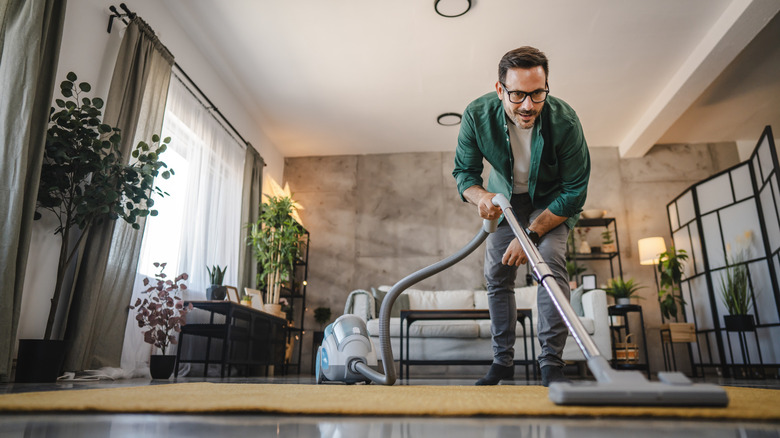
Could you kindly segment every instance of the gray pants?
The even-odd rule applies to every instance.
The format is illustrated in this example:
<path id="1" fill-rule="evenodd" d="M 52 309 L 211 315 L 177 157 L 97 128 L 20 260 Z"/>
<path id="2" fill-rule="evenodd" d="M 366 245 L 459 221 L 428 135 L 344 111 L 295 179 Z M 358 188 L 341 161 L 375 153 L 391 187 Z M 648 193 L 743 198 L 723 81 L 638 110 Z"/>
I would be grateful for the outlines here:
<path id="1" fill-rule="evenodd" d="M 507 266 L 500 263 L 509 244 L 515 237 L 507 222 L 503 219 L 497 230 L 487 238 L 484 272 L 488 289 L 488 302 L 491 319 L 491 328 L 494 363 L 506 366 L 513 365 L 517 317 L 514 289 L 518 268 L 514 266 Z M 537 334 L 542 349 L 538 359 L 540 367 L 551 365 L 562 367 L 564 363 L 561 357 L 568 333 L 568 329 L 544 287 L 540 285 L 537 292 L 538 320 Z M 566 245 L 569 229 L 567 225 L 562 224 L 541 237 L 538 248 L 543 260 L 549 265 L 556 281 L 568 299 L 570 293 L 565 257 Z M 543 210 L 534 210 L 528 195 L 512 195 L 511 204 L 519 222 L 525 226 L 531 223 Z"/>

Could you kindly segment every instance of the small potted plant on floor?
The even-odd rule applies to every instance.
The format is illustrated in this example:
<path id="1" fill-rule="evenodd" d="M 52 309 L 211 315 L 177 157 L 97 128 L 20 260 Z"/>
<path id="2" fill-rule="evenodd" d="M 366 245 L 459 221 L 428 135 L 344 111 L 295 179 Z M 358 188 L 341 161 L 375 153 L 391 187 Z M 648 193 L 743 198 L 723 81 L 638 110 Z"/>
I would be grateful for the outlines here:
<path id="1" fill-rule="evenodd" d="M 226 272 L 227 266 L 221 269 L 220 269 L 219 265 L 215 265 L 212 269 L 207 268 L 211 284 L 207 289 L 206 294 L 207 300 L 215 300 L 220 301 L 224 300 L 227 294 L 227 288 L 223 286 L 224 277 Z"/>
<path id="2" fill-rule="evenodd" d="M 156 283 L 152 283 L 148 277 L 143 280 L 143 285 L 149 287 L 141 293 L 148 294 L 143 300 L 139 297 L 131 309 L 136 309 L 136 320 L 140 328 L 148 328 L 144 333 L 144 341 L 152 345 L 160 350 L 160 355 L 152 355 L 150 359 L 150 372 L 153 379 L 168 379 L 172 374 L 175 364 L 175 355 L 166 354 L 170 344 L 178 344 L 178 334 L 185 323 L 186 314 L 192 309 L 192 303 L 185 307 L 182 298 L 176 294 L 180 291 L 184 291 L 188 287 L 182 282 L 188 279 L 188 274 L 184 273 L 180 274 L 173 279 L 168 279 L 164 271 L 167 263 L 154 263 L 155 267 L 161 269 L 155 277 Z"/>
<path id="3" fill-rule="evenodd" d="M 727 331 L 752 331 L 755 327 L 754 316 L 748 312 L 752 311 L 753 304 L 748 281 L 748 272 L 747 265 L 742 262 L 742 258 L 739 257 L 729 263 L 720 279 L 721 298 L 730 315 L 724 315 L 724 320 Z"/>
<path id="4" fill-rule="evenodd" d="M 631 298 L 642 298 L 636 294 L 636 291 L 644 287 L 634 283 L 633 278 L 626 281 L 620 278 L 614 278 L 610 280 L 605 292 L 614 297 L 617 305 L 625 305 L 630 304 Z"/>

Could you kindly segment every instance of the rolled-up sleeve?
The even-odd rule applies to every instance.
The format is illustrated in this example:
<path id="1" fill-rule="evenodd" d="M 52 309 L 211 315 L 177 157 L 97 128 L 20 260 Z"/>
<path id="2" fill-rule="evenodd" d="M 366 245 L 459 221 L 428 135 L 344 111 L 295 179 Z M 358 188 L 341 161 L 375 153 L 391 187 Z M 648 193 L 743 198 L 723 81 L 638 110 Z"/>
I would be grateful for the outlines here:
<path id="1" fill-rule="evenodd" d="M 482 173 L 483 169 L 483 155 L 478 146 L 475 130 L 475 125 L 473 117 L 471 113 L 467 108 L 462 118 L 455 157 L 454 169 L 452 173 L 456 180 L 458 192 L 465 203 L 463 192 L 468 188 L 475 185 L 483 185 Z"/>

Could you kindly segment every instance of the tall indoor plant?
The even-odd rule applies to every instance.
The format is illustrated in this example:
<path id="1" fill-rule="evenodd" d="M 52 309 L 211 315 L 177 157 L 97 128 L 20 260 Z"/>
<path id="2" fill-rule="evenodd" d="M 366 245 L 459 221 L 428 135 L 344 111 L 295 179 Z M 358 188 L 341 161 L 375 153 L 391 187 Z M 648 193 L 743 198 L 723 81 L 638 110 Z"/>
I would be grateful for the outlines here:
<path id="1" fill-rule="evenodd" d="M 41 218 L 41 210 L 49 210 L 59 222 L 53 233 L 61 236 L 56 279 L 43 340 L 52 340 L 55 320 L 60 313 L 67 319 L 71 296 L 63 310 L 59 308 L 66 281 L 66 274 L 74 257 L 82 247 L 93 225 L 109 220 L 123 219 L 139 230 L 138 218 L 156 214 L 151 197 L 155 193 L 161 196 L 168 195 L 154 186 L 154 178 L 160 174 L 164 179 L 173 174 L 173 170 L 160 170 L 168 166 L 158 158 L 166 149 L 169 138 L 162 140 L 154 134 L 151 145 L 141 141 L 132 152 L 133 162 L 126 165 L 120 149 L 120 130 L 102 122 L 103 99 L 81 96 L 92 91 L 89 82 L 77 82 L 77 75 L 71 71 L 60 85 L 61 98 L 55 100 L 56 107 L 51 108 L 37 200 L 35 219 Z M 21 341 L 19 360 L 24 362 Z"/>
<path id="2" fill-rule="evenodd" d="M 37 203 L 38 210 L 50 210 L 59 221 L 54 233 L 62 236 L 57 268 L 57 276 L 44 338 L 50 339 L 63 287 L 66 270 L 93 225 L 120 218 L 131 224 L 134 229 L 140 229 L 137 218 L 156 215 L 151 198 L 154 192 L 160 196 L 168 195 L 152 184 L 158 174 L 167 179 L 174 170 L 159 171 L 167 165 L 158 158 L 167 148 L 170 138 L 162 140 L 155 134 L 151 140 L 155 147 L 141 141 L 132 152 L 133 163 L 125 164 L 120 149 L 121 131 L 101 122 L 102 99 L 81 97 L 81 93 L 88 93 L 92 87 L 86 82 L 75 83 L 77 76 L 71 71 L 59 87 L 64 99 L 55 99 L 57 108 L 51 107 Z M 42 216 L 36 210 L 36 220 Z"/>
<path id="3" fill-rule="evenodd" d="M 657 267 L 658 273 L 660 274 L 659 297 L 659 302 L 662 314 L 665 320 L 677 319 L 678 311 L 677 303 L 681 306 L 686 304 L 682 296 L 679 285 L 682 279 L 684 264 L 688 257 L 686 251 L 672 246 L 669 250 L 660 254 Z"/>
<path id="4" fill-rule="evenodd" d="M 258 221 L 250 226 L 249 244 L 253 247 L 259 265 L 258 282 L 261 286 L 266 288 L 266 303 L 279 305 L 282 283 L 291 279 L 296 258 L 300 256 L 300 240 L 303 235 L 303 229 L 292 217 L 295 204 L 290 196 L 266 196 L 268 200 L 262 204 L 262 209 Z"/>

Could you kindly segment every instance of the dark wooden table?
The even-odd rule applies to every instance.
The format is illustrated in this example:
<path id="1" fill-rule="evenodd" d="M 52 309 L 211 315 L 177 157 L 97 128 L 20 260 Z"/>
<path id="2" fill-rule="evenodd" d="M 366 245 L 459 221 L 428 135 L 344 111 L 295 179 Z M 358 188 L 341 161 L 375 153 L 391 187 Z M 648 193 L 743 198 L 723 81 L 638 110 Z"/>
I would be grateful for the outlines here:
<path id="1" fill-rule="evenodd" d="M 489 309 L 455 309 L 453 310 L 401 310 L 400 340 L 401 346 L 400 359 L 400 378 L 409 377 L 409 365 L 488 365 L 493 363 L 492 358 L 483 360 L 409 360 L 409 328 L 414 321 L 429 320 L 453 320 L 490 319 Z M 525 365 L 527 381 L 529 377 L 529 366 L 533 369 L 533 378 L 537 380 L 537 370 L 535 348 L 535 338 L 533 324 L 530 324 L 530 337 L 526 334 L 525 322 L 526 318 L 531 320 L 532 314 L 532 309 L 517 309 L 518 321 L 523 328 L 525 360 L 515 360 L 514 365 Z M 531 338 L 531 356 L 528 355 L 528 342 Z M 404 374 L 404 365 L 407 369 Z M 406 325 L 406 331 L 403 330 Z"/>
<path id="2" fill-rule="evenodd" d="M 204 376 L 206 375 L 209 363 L 220 363 L 221 367 L 220 377 L 224 377 L 226 368 L 230 377 L 230 365 L 244 366 L 246 375 L 250 374 L 252 367 L 261 366 L 284 366 L 285 338 L 287 323 L 286 319 L 247 306 L 228 301 L 189 301 L 185 305 L 192 304 L 194 309 L 200 309 L 210 313 L 209 322 L 187 324 L 183 326 L 179 336 L 179 343 L 177 351 L 177 365 L 174 376 L 178 376 L 178 363 L 201 363 L 205 365 Z M 207 338 L 205 355 L 203 359 L 181 359 L 184 340 L 190 336 L 198 336 Z M 212 339 L 221 341 L 221 354 L 219 359 L 210 357 Z M 215 315 L 224 315 L 224 321 L 215 323 Z"/>

